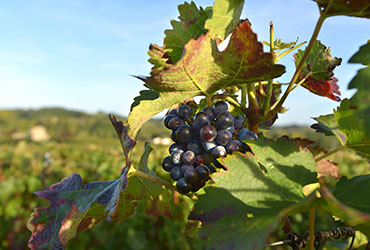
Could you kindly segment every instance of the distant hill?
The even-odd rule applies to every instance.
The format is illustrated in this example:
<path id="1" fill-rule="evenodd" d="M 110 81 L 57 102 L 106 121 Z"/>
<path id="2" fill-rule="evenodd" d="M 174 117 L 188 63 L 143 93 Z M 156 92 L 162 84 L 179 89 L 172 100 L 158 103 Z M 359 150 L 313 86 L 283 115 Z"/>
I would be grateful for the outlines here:
<path id="1" fill-rule="evenodd" d="M 107 114 L 103 113 L 89 114 L 84 112 L 59 108 L 43 108 L 41 109 L 28 109 L 0 110 L 0 142 L 12 140 L 12 134 L 17 133 L 29 133 L 30 129 L 36 126 L 41 126 L 45 127 L 52 140 L 63 141 L 86 141 L 109 140 L 116 139 L 116 135 Z M 156 118 L 148 122 L 140 135 L 139 139 L 148 140 L 156 136 L 169 136 L 169 131 L 162 126 L 162 122 Z M 116 116 L 125 122 L 125 117 Z"/>
<path id="2" fill-rule="evenodd" d="M 108 114 L 100 112 L 95 114 L 90 114 L 80 111 L 64 109 L 65 108 L 44 108 L 40 109 L 28 109 L 0 110 L 0 142 L 12 142 L 12 135 L 16 135 L 22 138 L 22 135 L 29 133 L 30 129 L 39 125 L 45 127 L 51 140 L 59 141 L 63 142 L 67 141 L 74 142 L 90 142 L 112 143 L 113 140 L 117 140 L 115 132 L 108 118 Z M 298 137 L 310 139 L 314 141 L 328 149 L 333 148 L 338 145 L 337 139 L 331 137 L 323 136 L 307 126 L 293 126 L 274 127 L 265 134 L 274 139 L 282 135 L 287 135 L 293 138 Z M 165 128 L 161 120 L 157 119 L 152 119 L 144 125 L 139 135 L 139 140 L 150 140 L 155 137 L 170 137 L 170 131 Z M 126 117 L 116 117 L 124 121 Z"/>

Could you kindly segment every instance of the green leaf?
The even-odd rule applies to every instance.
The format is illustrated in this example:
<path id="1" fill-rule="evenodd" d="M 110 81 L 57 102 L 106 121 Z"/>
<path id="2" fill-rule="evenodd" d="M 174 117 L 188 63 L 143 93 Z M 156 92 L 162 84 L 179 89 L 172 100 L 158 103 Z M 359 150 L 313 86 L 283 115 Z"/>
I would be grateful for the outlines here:
<path id="1" fill-rule="evenodd" d="M 314 44 L 304 64 L 301 72 L 299 77 L 299 81 L 304 79 L 308 74 L 311 74 L 307 78 L 302 84 L 303 87 L 316 94 L 321 96 L 325 96 L 331 99 L 336 101 L 341 100 L 335 94 L 340 95 L 339 86 L 335 83 L 339 80 L 332 75 L 334 75 L 333 71 L 335 67 L 341 64 L 342 59 L 335 57 L 333 58 L 330 53 L 330 49 L 317 40 Z M 304 50 L 299 50 L 295 55 L 295 62 L 297 68 L 305 52 Z"/>
<path id="2" fill-rule="evenodd" d="M 255 155 L 238 153 L 227 157 L 221 161 L 228 170 L 214 174 L 212 178 L 216 183 L 212 186 L 205 188 L 205 194 L 199 196 L 199 200 L 196 204 L 190 218 L 208 222 L 217 220 L 222 217 L 227 216 L 240 216 L 250 213 L 256 216 L 276 215 L 280 210 L 289 206 L 300 202 L 304 200 L 303 187 L 307 184 L 317 182 L 315 163 L 311 153 L 307 150 L 303 150 L 292 141 L 285 138 L 281 138 L 276 141 L 271 141 L 262 138 L 256 141 L 248 142 Z"/>
<path id="3" fill-rule="evenodd" d="M 293 48 L 297 43 L 298 41 L 298 37 L 296 41 L 292 42 L 283 42 L 281 38 L 276 38 L 274 42 L 274 50 L 278 50 L 289 49 Z M 266 41 L 263 41 L 264 44 L 270 47 L 270 43 Z"/>
<path id="4" fill-rule="evenodd" d="M 370 4 L 368 0 L 315 0 L 319 7 L 320 7 L 320 11 L 324 13 L 329 16 L 345 15 L 349 16 L 370 18 Z"/>
<path id="5" fill-rule="evenodd" d="M 370 189 L 370 175 L 361 175 L 355 177 L 351 179 L 347 179 L 347 177 L 342 177 L 338 183 L 336 184 L 336 188 L 333 194 L 339 201 L 346 205 L 356 209 L 357 210 L 366 213 L 370 215 L 370 198 L 369 193 L 365 191 Z"/>
<path id="6" fill-rule="evenodd" d="M 252 31 L 248 22 L 244 22 L 234 30 L 228 46 L 223 52 L 219 52 L 215 43 L 209 36 L 209 33 L 202 35 L 196 40 L 190 40 L 185 46 L 185 52 L 182 58 L 174 65 L 169 66 L 161 70 L 153 68 L 150 77 L 146 78 L 139 77 L 145 82 L 147 87 L 152 91 L 158 92 L 159 97 L 153 100 L 142 93 L 140 97 L 136 98 L 135 103 L 140 103 L 133 108 L 128 118 L 128 122 L 130 129 L 130 134 L 134 139 L 143 124 L 156 114 L 175 104 L 199 95 L 209 95 L 222 88 L 230 86 L 260 81 L 280 76 L 285 70 L 285 66 L 273 64 L 271 53 L 263 53 L 263 49 L 262 44 L 257 41 L 257 37 Z"/>
<path id="7" fill-rule="evenodd" d="M 148 60 L 149 63 L 153 64 L 155 68 L 160 69 L 161 69 L 170 65 L 167 63 L 167 59 L 164 56 L 164 54 L 163 47 L 161 47 L 155 44 L 151 44 L 149 48 L 148 54 L 150 58 Z"/>
<path id="8" fill-rule="evenodd" d="M 333 114 L 328 114 L 330 115 L 323 115 L 313 119 L 317 121 L 318 123 L 311 126 L 313 128 L 317 131 L 315 132 L 326 134 L 324 135 L 330 136 L 335 135 L 341 143 L 342 145 L 345 144 L 346 138 L 345 134 L 340 130 L 339 130 L 337 122 Z"/>
<path id="9" fill-rule="evenodd" d="M 349 148 L 353 149 L 364 156 L 370 159 L 370 137 L 366 135 L 366 131 L 369 129 L 369 125 L 367 122 L 365 114 L 357 111 L 357 109 L 351 107 L 348 99 L 346 99 L 341 102 L 341 104 L 334 113 L 334 117 L 337 122 L 339 130 L 341 130 L 346 136 L 345 146 Z"/>
<path id="10" fill-rule="evenodd" d="M 180 15 L 179 17 L 180 21 L 171 20 L 171 24 L 173 29 L 169 30 L 165 30 L 164 46 L 164 50 L 170 58 L 171 64 L 175 64 L 179 60 L 182 55 L 185 44 L 187 44 L 190 39 L 195 39 L 206 32 L 206 30 L 204 27 L 206 20 L 211 17 L 212 12 L 212 8 L 209 7 L 204 10 L 201 6 L 199 10 L 194 2 L 189 3 L 185 2 L 185 3 L 178 6 L 178 8 Z"/>
<path id="11" fill-rule="evenodd" d="M 227 37 L 238 24 L 240 21 L 240 15 L 241 15 L 244 3 L 244 0 L 215 0 L 214 4 L 213 9 L 212 17 L 206 21 L 205 28 L 210 31 L 210 36 L 213 37 L 215 36 L 223 41 Z"/>
<path id="12" fill-rule="evenodd" d="M 271 216 L 269 217 L 250 218 L 238 217 L 225 217 L 215 222 L 204 225 L 199 234 L 200 238 L 208 238 L 206 249 L 231 249 L 235 250 L 240 249 L 265 249 L 267 238 L 270 232 L 275 226 L 277 220 L 276 216 Z"/>

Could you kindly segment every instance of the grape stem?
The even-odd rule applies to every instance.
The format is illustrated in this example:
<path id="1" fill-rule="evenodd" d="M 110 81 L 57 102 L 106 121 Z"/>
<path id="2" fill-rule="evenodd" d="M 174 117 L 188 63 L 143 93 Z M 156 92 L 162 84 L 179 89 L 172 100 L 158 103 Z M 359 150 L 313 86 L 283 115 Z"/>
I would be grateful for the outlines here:
<path id="1" fill-rule="evenodd" d="M 344 148 L 346 147 L 343 145 L 340 146 L 326 153 L 315 159 L 315 162 L 321 161 L 323 159 L 335 153 Z"/>
<path id="2" fill-rule="evenodd" d="M 247 87 L 248 101 L 249 105 L 247 111 L 247 116 L 249 123 L 249 130 L 257 134 L 258 130 L 259 123 L 258 116 L 259 107 L 258 105 L 257 98 L 254 87 L 254 83 L 247 83 Z"/>
<path id="3" fill-rule="evenodd" d="M 130 172 L 131 174 L 132 175 L 145 179 L 149 180 L 156 183 L 160 184 L 168 188 L 172 189 L 177 192 L 176 187 L 170 183 L 164 180 L 154 176 L 148 174 L 141 171 L 140 170 L 131 168 Z M 195 195 L 191 194 L 184 194 L 188 197 L 195 201 L 199 200 L 197 199 L 199 198 Z"/>
<path id="4" fill-rule="evenodd" d="M 246 103 L 247 89 L 246 85 L 242 85 L 241 88 L 241 105 L 244 107 L 246 107 Z"/>
<path id="5" fill-rule="evenodd" d="M 288 86 L 280 100 L 275 104 L 274 103 L 274 108 L 269 111 L 266 115 L 260 118 L 260 121 L 263 122 L 267 121 L 271 119 L 278 113 L 281 108 L 287 97 L 291 91 L 299 76 L 306 60 L 307 59 L 321 28 L 323 23 L 327 16 L 324 14 L 322 12 L 317 22 L 309 43 L 305 50 L 304 54 L 301 59 L 291 80 Z"/>
<path id="6" fill-rule="evenodd" d="M 264 115 L 265 113 L 266 115 L 270 108 L 270 102 L 272 94 L 273 88 L 273 79 L 269 79 L 268 82 L 267 88 L 266 95 L 264 99 L 264 103 L 263 105 L 264 111 Z M 270 23 L 270 53 L 272 54 L 273 60 L 272 58 L 274 64 L 275 63 L 274 44 L 274 29 L 272 21 Z"/>

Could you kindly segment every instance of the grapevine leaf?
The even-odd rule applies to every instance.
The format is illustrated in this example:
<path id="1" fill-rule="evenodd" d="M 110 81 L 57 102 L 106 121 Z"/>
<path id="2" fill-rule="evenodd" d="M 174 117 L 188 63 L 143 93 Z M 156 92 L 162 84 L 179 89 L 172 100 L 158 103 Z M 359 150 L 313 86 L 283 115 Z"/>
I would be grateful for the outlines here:
<path id="1" fill-rule="evenodd" d="M 360 63 L 367 66 L 366 68 L 360 69 L 355 77 L 351 81 L 348 88 L 350 89 L 357 88 L 357 92 L 354 95 L 350 100 L 350 105 L 358 109 L 358 114 L 364 118 L 365 128 L 366 137 L 370 137 L 370 90 L 369 86 L 370 78 L 370 43 L 366 43 L 368 44 L 362 46 L 356 54 L 352 56 L 352 58 L 348 61 L 351 63 Z"/>
<path id="2" fill-rule="evenodd" d="M 319 123 L 312 126 L 318 131 L 316 132 L 323 132 L 327 135 L 331 133 L 335 135 L 343 146 L 350 148 L 365 156 L 369 158 L 370 156 L 370 139 L 367 134 L 368 128 L 368 119 L 365 112 L 358 112 L 357 108 L 350 106 L 350 100 L 346 99 L 341 102 L 341 105 L 336 109 L 338 110 L 334 110 L 334 114 L 322 116 L 314 119 Z"/>
<path id="3" fill-rule="evenodd" d="M 317 181 L 315 165 L 312 155 L 308 150 L 303 150 L 292 141 L 285 138 L 281 138 L 277 141 L 269 141 L 263 138 L 256 141 L 248 142 L 255 155 L 249 154 L 234 154 L 222 160 L 222 164 L 227 168 L 226 172 L 223 171 L 213 175 L 215 184 L 205 188 L 205 195 L 199 195 L 199 200 L 196 204 L 190 218 L 207 222 L 215 221 L 224 216 L 239 216 L 251 213 L 257 216 L 276 215 L 281 209 L 296 203 L 298 203 L 304 199 L 303 186 Z"/>
<path id="4" fill-rule="evenodd" d="M 320 8 L 321 12 L 322 12 L 329 16 L 345 15 L 349 16 L 370 18 L 370 4 L 368 0 L 315 0 L 318 5 Z"/>
<path id="5" fill-rule="evenodd" d="M 370 200 L 369 193 L 364 190 L 370 190 L 370 175 L 361 175 L 355 177 L 351 179 L 347 179 L 347 177 L 342 177 L 337 184 L 335 190 L 333 194 L 339 201 L 359 211 L 366 213 L 370 215 Z"/>
<path id="6" fill-rule="evenodd" d="M 153 64 L 155 68 L 159 69 L 163 69 L 165 67 L 169 66 L 169 64 L 167 64 L 167 59 L 163 56 L 165 56 L 164 54 L 163 47 L 161 47 L 155 44 L 151 44 L 149 48 L 148 54 L 150 58 L 148 60 L 149 63 Z"/>
<path id="7" fill-rule="evenodd" d="M 180 21 L 171 20 L 171 24 L 173 29 L 169 30 L 165 30 L 164 47 L 165 52 L 167 52 L 169 57 L 172 64 L 175 64 L 180 58 L 182 56 L 184 47 L 190 39 L 195 39 L 206 32 L 206 30 L 204 27 L 206 20 L 211 16 L 212 12 L 212 8 L 207 8 L 204 10 L 201 6 L 199 10 L 194 2 L 189 3 L 185 2 L 185 3 L 178 6 L 178 8 L 180 15 L 179 17 Z"/>
<path id="8" fill-rule="evenodd" d="M 137 134 L 143 123 L 148 120 L 156 114 L 173 105 L 195 96 L 205 94 L 209 95 L 222 88 L 229 86 L 243 84 L 250 82 L 256 82 L 280 76 L 285 70 L 284 66 L 274 64 L 270 53 L 264 53 L 262 44 L 257 41 L 257 37 L 252 31 L 249 22 L 242 22 L 233 32 L 228 46 L 225 51 L 219 52 L 215 43 L 210 37 L 209 33 L 202 35 L 197 40 L 191 39 L 185 46 L 185 52 L 181 60 L 175 64 L 162 69 L 153 68 L 150 77 L 140 77 L 146 84 L 149 89 L 158 93 L 159 97 L 153 100 L 142 95 L 135 100 L 136 106 L 134 106 L 128 118 L 128 122 L 130 129 L 130 135 L 134 138 Z"/>
<path id="9" fill-rule="evenodd" d="M 341 99 L 334 94 L 340 95 L 339 88 L 337 84 L 338 79 L 332 76 L 334 75 L 333 71 L 335 67 L 341 64 L 342 59 L 335 57 L 333 58 L 330 53 L 330 49 L 328 48 L 319 41 L 315 41 L 315 42 L 304 64 L 301 72 L 299 77 L 299 81 L 304 79 L 308 74 L 310 74 L 307 78 L 301 85 L 316 95 L 325 96 L 333 100 L 339 101 Z M 295 55 L 295 63 L 297 67 L 301 60 L 305 52 L 304 50 L 299 50 Z"/>
<path id="10" fill-rule="evenodd" d="M 284 42 L 280 39 L 282 38 L 276 38 L 274 42 L 274 50 L 279 50 L 290 49 L 294 47 L 297 43 L 298 41 L 298 37 L 296 41 L 292 42 Z M 270 43 L 266 41 L 263 41 L 264 44 L 270 47 Z"/>
<path id="11" fill-rule="evenodd" d="M 222 40 L 224 40 L 238 24 L 240 20 L 240 15 L 241 15 L 244 3 L 244 0 L 215 0 L 215 4 L 214 2 L 212 17 L 206 21 L 205 28 L 210 31 L 210 35 L 213 37 L 214 35 Z"/>
<path id="12" fill-rule="evenodd" d="M 171 207 L 172 201 L 172 193 L 162 185 L 152 181 L 145 179 L 134 174 L 130 174 L 127 179 L 127 184 L 117 197 L 114 204 L 116 205 L 114 211 L 110 214 L 110 218 L 116 221 L 120 221 L 126 219 L 132 215 L 139 202 L 141 202 L 147 215 L 151 215 L 157 217 L 161 215 L 164 216 L 172 217 L 172 211 Z M 144 152 L 139 163 L 138 170 L 150 175 L 156 177 L 154 173 L 150 171 L 147 166 L 148 159 L 152 149 L 149 143 L 146 143 Z M 111 209 L 108 206 L 107 209 Z"/>
<path id="13" fill-rule="evenodd" d="M 318 123 L 311 126 L 313 128 L 319 133 L 322 133 L 328 136 L 335 135 L 341 143 L 342 145 L 345 144 L 346 140 L 346 135 L 340 130 L 339 130 L 337 122 L 333 114 L 328 114 L 330 115 L 323 115 L 313 119 L 317 121 Z"/>
<path id="14" fill-rule="evenodd" d="M 64 179 L 60 182 L 44 190 L 35 192 L 35 194 L 50 201 L 50 206 L 47 208 L 36 208 L 32 216 L 29 221 L 28 226 L 32 233 L 28 246 L 33 249 L 63 249 L 69 240 L 74 237 L 76 233 L 87 228 L 89 224 L 93 225 L 97 223 L 107 215 L 101 208 L 108 204 L 117 185 L 118 181 L 93 182 L 83 185 L 81 178 L 78 174 L 73 174 L 72 176 Z M 73 228 L 72 232 L 66 232 L 69 228 Z"/>
<path id="15" fill-rule="evenodd" d="M 269 233 L 275 226 L 277 220 L 275 216 L 254 218 L 234 217 L 225 217 L 215 222 L 204 225 L 200 232 L 200 237 L 209 239 L 208 240 L 206 249 L 264 249 Z"/>
<path id="16" fill-rule="evenodd" d="M 110 119 L 112 124 L 115 129 L 121 145 L 126 158 L 126 164 L 128 168 L 129 166 L 129 159 L 128 155 L 129 153 L 136 144 L 137 142 L 131 138 L 128 134 L 128 127 L 123 125 L 123 123 L 122 121 L 118 121 L 114 115 L 110 114 L 109 115 L 109 119 Z"/>
<path id="17" fill-rule="evenodd" d="M 334 117 L 337 122 L 339 128 L 346 136 L 345 146 L 354 150 L 370 159 L 370 137 L 366 135 L 366 131 L 369 130 L 367 120 L 366 113 L 358 112 L 356 108 L 351 107 L 348 99 L 346 99 L 341 102 L 341 105 L 336 109 L 338 110 L 334 110 Z"/>

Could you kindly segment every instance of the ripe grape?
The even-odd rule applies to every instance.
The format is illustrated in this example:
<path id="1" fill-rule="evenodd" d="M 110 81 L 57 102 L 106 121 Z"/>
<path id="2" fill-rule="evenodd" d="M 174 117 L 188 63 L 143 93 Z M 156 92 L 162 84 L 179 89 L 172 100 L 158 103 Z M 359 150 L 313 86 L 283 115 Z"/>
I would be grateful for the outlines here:
<path id="1" fill-rule="evenodd" d="M 239 129 L 243 128 L 245 122 L 245 118 L 243 116 L 239 115 L 237 115 L 236 117 L 235 115 L 234 122 L 235 129 L 239 130 Z"/>
<path id="2" fill-rule="evenodd" d="M 258 139 L 258 136 L 253 132 L 245 128 L 244 128 L 240 130 L 239 130 L 238 134 L 239 138 L 239 140 L 254 140 Z"/>
<path id="3" fill-rule="evenodd" d="M 176 131 L 172 131 L 171 135 L 171 139 L 175 142 L 178 143 L 179 141 L 176 136 Z"/>
<path id="4" fill-rule="evenodd" d="M 179 149 L 177 150 L 176 150 L 172 152 L 170 157 L 173 164 L 174 163 L 176 165 L 181 165 L 182 163 L 182 156 L 184 151 Z"/>
<path id="5" fill-rule="evenodd" d="M 228 104 L 224 101 L 217 101 L 214 105 L 214 107 L 216 115 L 221 114 L 219 113 L 227 112 L 228 110 Z"/>
<path id="6" fill-rule="evenodd" d="M 202 146 L 197 142 L 193 141 L 191 142 L 187 145 L 187 149 L 194 152 L 197 155 L 201 154 L 203 151 Z"/>
<path id="7" fill-rule="evenodd" d="M 189 151 L 184 152 L 182 156 L 182 160 L 184 164 L 193 165 L 196 161 L 195 153 L 194 152 L 189 150 Z"/>
<path id="8" fill-rule="evenodd" d="M 206 107 L 201 111 L 203 112 L 207 115 L 210 121 L 214 120 L 215 116 L 216 117 L 214 108 L 210 107 Z"/>
<path id="9" fill-rule="evenodd" d="M 169 152 L 170 154 L 174 151 L 180 149 L 178 150 L 182 150 L 184 151 L 185 149 L 183 145 L 179 143 L 174 143 L 172 144 L 171 144 L 169 148 Z"/>
<path id="10" fill-rule="evenodd" d="M 215 120 L 215 125 L 218 130 L 226 129 L 232 127 L 234 124 L 234 117 L 228 112 L 223 112 L 218 115 Z"/>
<path id="11" fill-rule="evenodd" d="M 218 145 L 220 146 L 216 146 L 212 151 L 212 155 L 214 158 L 218 158 L 226 156 L 227 154 L 226 150 L 224 146 Z"/>
<path id="12" fill-rule="evenodd" d="M 168 123 L 168 125 L 171 130 L 175 130 L 179 128 L 180 126 L 184 124 L 184 121 L 180 118 L 175 116 L 175 117 L 172 118 Z"/>
<path id="13" fill-rule="evenodd" d="M 191 165 L 184 164 L 184 166 L 183 164 L 180 168 L 182 176 L 183 175 L 184 175 L 186 171 L 193 169 L 195 168 Z"/>
<path id="14" fill-rule="evenodd" d="M 186 171 L 185 170 L 184 177 L 187 183 L 194 183 L 198 178 L 197 174 L 194 168 L 193 168 L 191 169 L 190 169 Z"/>
<path id="15" fill-rule="evenodd" d="M 236 151 L 240 151 L 242 148 L 242 143 L 238 140 L 233 140 L 228 144 L 226 146 L 227 153 L 231 154 Z"/>
<path id="16" fill-rule="evenodd" d="M 217 134 L 217 130 L 214 126 L 210 125 L 205 125 L 205 126 L 201 128 L 200 133 L 201 140 L 205 142 L 209 142 L 214 140 L 216 138 Z"/>
<path id="17" fill-rule="evenodd" d="M 169 115 L 172 115 L 177 116 L 177 109 L 172 109 L 169 113 Z"/>
<path id="18" fill-rule="evenodd" d="M 226 130 L 219 130 L 217 133 L 217 135 L 216 140 L 217 144 L 225 146 L 232 140 L 232 133 L 230 131 Z"/>
<path id="19" fill-rule="evenodd" d="M 184 104 L 180 106 L 177 110 L 177 115 L 184 120 L 188 120 L 192 115 L 192 110 L 190 106 Z"/>
<path id="20" fill-rule="evenodd" d="M 181 125 L 176 131 L 176 138 L 177 138 L 179 142 L 190 142 L 192 140 L 192 136 L 193 132 L 191 127 L 187 125 Z"/>
<path id="21" fill-rule="evenodd" d="M 168 156 L 164 158 L 162 162 L 162 167 L 165 171 L 170 172 L 176 165 L 173 163 L 172 162 L 170 156 Z"/>
<path id="22" fill-rule="evenodd" d="M 177 166 L 173 168 L 172 169 L 170 173 L 171 178 L 175 181 L 176 181 L 182 177 L 182 175 L 180 167 Z"/>
<path id="23" fill-rule="evenodd" d="M 166 128 L 171 129 L 170 125 L 169 127 L 169 122 L 172 118 L 176 117 L 176 115 L 172 115 L 170 114 L 166 116 L 164 120 L 164 124 Z"/>
<path id="24" fill-rule="evenodd" d="M 211 152 L 217 145 L 215 141 L 212 141 L 208 142 L 202 142 L 202 145 L 203 147 L 206 152 Z"/>
<path id="25" fill-rule="evenodd" d="M 200 191 L 198 190 L 203 187 L 205 185 L 205 181 L 202 181 L 198 179 L 193 183 L 192 182 L 192 187 L 191 191 L 194 192 Z"/>
<path id="26" fill-rule="evenodd" d="M 195 115 L 193 123 L 193 127 L 199 129 L 206 125 L 210 124 L 210 120 L 211 121 L 208 116 L 205 112 L 199 112 Z"/>
<path id="27" fill-rule="evenodd" d="M 196 169 L 197 175 L 199 179 L 204 181 L 207 180 L 210 174 L 210 169 L 205 165 L 200 165 L 196 167 Z"/>
<path id="28" fill-rule="evenodd" d="M 191 184 L 186 182 L 185 178 L 181 178 L 177 180 L 176 187 L 177 191 L 181 193 L 181 194 L 185 194 L 191 191 L 192 190 L 192 186 Z"/>

